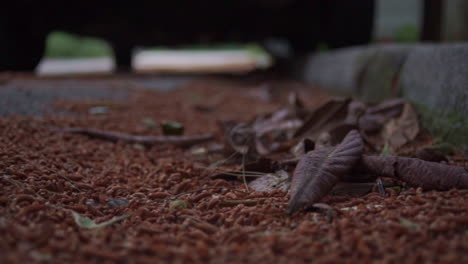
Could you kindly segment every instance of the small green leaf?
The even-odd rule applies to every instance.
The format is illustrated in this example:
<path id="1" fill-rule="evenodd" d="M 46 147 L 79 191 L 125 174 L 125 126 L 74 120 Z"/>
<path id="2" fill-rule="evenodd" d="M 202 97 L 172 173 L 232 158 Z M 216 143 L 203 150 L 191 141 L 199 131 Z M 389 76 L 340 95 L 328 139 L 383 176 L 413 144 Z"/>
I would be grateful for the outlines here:
<path id="1" fill-rule="evenodd" d="M 381 156 L 389 156 L 393 155 L 392 151 L 391 151 L 388 143 L 385 143 L 384 147 L 381 152 L 380 155 Z"/>
<path id="2" fill-rule="evenodd" d="M 116 217 L 98 224 L 97 224 L 91 219 L 87 217 L 81 215 L 73 211 L 72 210 L 72 215 L 74 219 L 76 224 L 82 228 L 93 229 L 104 227 L 125 219 L 131 216 L 131 214 L 128 214 Z"/>
<path id="3" fill-rule="evenodd" d="M 181 124 L 177 122 L 173 121 L 163 121 L 161 124 L 161 125 L 163 132 L 164 135 L 183 135 L 184 131 L 184 126 Z"/>
<path id="4" fill-rule="evenodd" d="M 184 209 L 188 208 L 188 205 L 186 201 L 182 200 L 173 200 L 175 201 L 171 201 L 169 207 L 170 205 L 170 208 L 178 210 L 179 209 Z"/>
<path id="5" fill-rule="evenodd" d="M 143 123 L 149 128 L 153 129 L 157 127 L 157 124 L 152 118 L 146 117 L 142 119 L 142 123 Z"/>

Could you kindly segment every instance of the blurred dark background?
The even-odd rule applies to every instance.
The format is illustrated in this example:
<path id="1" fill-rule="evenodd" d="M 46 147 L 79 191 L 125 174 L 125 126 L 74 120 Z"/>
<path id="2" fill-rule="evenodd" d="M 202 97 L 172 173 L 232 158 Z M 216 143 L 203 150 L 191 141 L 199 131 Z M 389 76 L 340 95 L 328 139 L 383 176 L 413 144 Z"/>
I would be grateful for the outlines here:
<path id="1" fill-rule="evenodd" d="M 419 41 L 440 41 L 446 39 L 464 40 L 467 36 L 456 32 L 449 33 L 445 28 L 455 29 L 464 22 L 459 10 L 466 6 L 468 1 L 418 0 L 407 1 L 339 0 L 241 0 L 210 1 L 206 0 L 192 1 L 145 1 L 141 0 L 104 2 L 84 0 L 80 1 L 20 1 L 5 3 L 0 11 L 0 71 L 33 71 L 44 56 L 53 57 L 88 57 L 113 56 L 118 70 L 130 70 L 133 52 L 136 47 L 177 48 L 199 48 L 234 47 L 248 43 L 254 43 L 270 53 L 281 64 L 301 57 L 305 54 L 319 50 L 338 48 L 369 43 L 373 41 L 387 42 L 396 41 L 410 42 Z M 389 26 L 393 30 L 392 34 L 384 35 Z M 395 30 L 395 24 L 402 24 Z"/>

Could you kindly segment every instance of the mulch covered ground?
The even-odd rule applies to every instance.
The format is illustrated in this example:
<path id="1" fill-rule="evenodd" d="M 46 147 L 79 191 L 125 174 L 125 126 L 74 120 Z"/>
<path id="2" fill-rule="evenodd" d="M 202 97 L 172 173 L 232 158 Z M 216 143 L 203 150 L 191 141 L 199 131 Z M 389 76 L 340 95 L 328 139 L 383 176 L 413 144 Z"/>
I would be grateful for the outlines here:
<path id="1" fill-rule="evenodd" d="M 136 91 L 127 101 L 57 101 L 54 106 L 61 111 L 65 110 L 73 114 L 59 116 L 15 117 L 0 117 L 0 258 L 2 263 L 223 263 L 282 263 L 303 262 L 326 263 L 363 263 L 377 261 L 384 263 L 468 263 L 468 190 L 433 191 L 425 192 L 420 189 L 408 188 L 398 193 L 389 189 L 386 198 L 375 191 L 358 198 L 328 196 L 321 200 L 336 211 L 303 211 L 290 216 L 285 213 L 289 195 L 281 191 L 266 193 L 246 191 L 241 181 L 211 178 L 190 149 L 183 149 L 170 146 L 156 146 L 148 147 L 120 142 L 114 143 L 79 135 L 56 132 L 53 127 L 88 127 L 144 135 L 160 135 L 160 129 L 150 126 L 142 120 L 150 118 L 156 121 L 173 120 L 185 125 L 185 135 L 215 134 L 217 143 L 222 143 L 223 133 L 219 127 L 219 120 L 249 120 L 257 114 L 274 111 L 286 101 L 286 96 L 281 91 L 291 87 L 299 89 L 308 107 L 323 102 L 326 95 L 298 84 L 284 83 L 272 83 L 279 95 L 270 102 L 248 93 L 256 85 L 233 80 L 208 79 L 192 82 L 187 87 L 170 92 Z M 91 229 L 80 227 L 72 216 L 73 211 L 98 223 L 120 216 L 131 214 L 126 218 L 104 227 Z M 106 106 L 108 110 L 105 114 L 89 114 L 89 109 L 95 106 Z"/>

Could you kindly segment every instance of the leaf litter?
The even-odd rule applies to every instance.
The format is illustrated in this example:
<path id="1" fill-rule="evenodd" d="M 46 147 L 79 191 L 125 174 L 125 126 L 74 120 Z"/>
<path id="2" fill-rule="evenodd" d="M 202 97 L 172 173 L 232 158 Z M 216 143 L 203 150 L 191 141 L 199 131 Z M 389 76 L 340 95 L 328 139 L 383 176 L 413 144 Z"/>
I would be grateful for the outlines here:
<path id="1" fill-rule="evenodd" d="M 1 171 L 0 228 L 7 243 L 0 244 L 7 260 L 22 258 L 22 263 L 32 263 L 33 252 L 40 250 L 62 262 L 125 262 L 131 259 L 137 262 L 223 262 L 228 259 L 238 263 L 280 263 L 330 260 L 337 262 L 344 259 L 367 262 L 389 256 L 388 251 L 399 253 L 392 255 L 394 261 L 417 262 L 422 260 L 443 261 L 463 259 L 465 237 L 461 231 L 466 225 L 466 190 L 458 190 L 451 187 L 463 188 L 464 168 L 452 166 L 458 156 L 448 156 L 448 164 L 426 162 L 414 158 L 419 149 L 431 148 L 431 140 L 418 147 L 422 133 L 381 157 L 382 149 L 390 149 L 390 143 L 382 138 L 383 131 L 390 120 L 400 120 L 405 101 L 371 106 L 349 99 L 343 114 L 333 110 L 321 126 L 310 125 L 311 130 L 295 136 L 300 127 L 283 125 L 292 120 L 304 123 L 321 107 L 309 108 L 307 101 L 299 103 L 301 97 L 291 95 L 292 100 L 258 111 L 252 110 L 258 106 L 249 99 L 237 97 L 238 91 L 225 91 L 228 101 L 221 101 L 211 113 L 179 109 L 168 114 L 160 109 L 148 112 L 153 107 L 179 99 L 181 94 L 169 95 L 172 100 L 144 94 L 130 116 L 116 108 L 112 115 L 88 116 L 86 120 L 68 120 L 57 117 L 44 122 L 34 119 L 27 122 L 18 117 L 0 121 Z M 165 143 L 161 131 L 135 128 L 144 124 L 135 116 L 149 116 L 162 120 L 179 120 L 185 125 L 186 135 L 198 135 L 208 132 L 219 147 L 210 152 L 209 141 L 200 142 L 201 152 L 183 148 L 191 145 Z M 123 131 L 143 132 L 145 138 L 150 131 L 162 140 L 146 144 L 144 149 L 136 149 L 123 142 L 136 143 L 127 137 L 105 136 L 101 139 L 117 142 L 111 144 L 87 138 L 99 138 L 99 134 L 85 134 L 93 126 L 102 132 Z M 211 122 L 215 116 L 235 121 L 234 126 L 243 123 L 240 135 L 248 135 L 244 140 L 233 140 L 242 147 L 237 152 L 229 142 L 230 135 Z M 76 228 L 67 211 L 53 209 L 61 205 L 77 213 L 84 225 L 95 228 L 106 222 L 131 214 L 135 216 L 109 228 L 99 228 L 99 232 L 83 232 Z M 353 150 L 343 146 L 360 138 L 363 150 L 357 162 L 342 153 Z M 46 128 L 51 127 L 80 128 L 87 137 L 74 135 L 71 131 L 51 131 Z M 110 208 L 106 203 L 116 197 L 124 199 L 130 204 Z M 295 187 L 295 194 L 289 186 L 293 183 L 305 182 L 315 193 Z M 313 170 L 296 174 L 298 163 L 313 164 Z M 239 100 L 249 101 L 250 109 L 238 109 Z M 210 96 L 205 84 L 200 87 L 200 97 Z M 215 171 L 233 174 L 210 178 Z M 434 255 L 434 247 L 447 253 Z M 436 185 L 447 191 L 430 191 Z M 243 180 L 247 180 L 248 190 L 243 189 Z M 227 162 L 216 163 L 217 159 L 225 160 L 232 155 Z M 452 243 L 441 243 L 448 236 Z M 288 110 L 278 111 L 285 108 L 301 110 L 297 112 Z M 287 208 L 295 214 L 286 215 Z M 88 106 L 82 109 L 87 116 Z M 421 232 L 407 232 L 413 229 Z"/>

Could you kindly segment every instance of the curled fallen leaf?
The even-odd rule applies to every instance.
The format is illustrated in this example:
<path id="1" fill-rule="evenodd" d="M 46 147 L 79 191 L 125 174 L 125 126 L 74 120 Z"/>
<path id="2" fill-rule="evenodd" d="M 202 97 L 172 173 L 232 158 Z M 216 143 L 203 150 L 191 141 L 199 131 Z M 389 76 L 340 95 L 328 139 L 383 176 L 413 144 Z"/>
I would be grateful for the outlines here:
<path id="1" fill-rule="evenodd" d="M 359 119 L 358 123 L 360 128 L 361 129 L 366 132 L 376 132 L 380 131 L 385 124 L 393 118 L 397 118 L 402 112 L 406 100 L 399 98 L 395 99 L 391 99 L 383 102 L 377 105 L 367 108 L 363 115 Z"/>
<path id="2" fill-rule="evenodd" d="M 397 118 L 392 119 L 384 125 L 381 135 L 385 142 L 389 145 L 390 149 L 394 151 L 409 142 L 415 139 L 418 134 L 420 129 L 419 126 L 418 116 L 416 112 L 413 108 L 409 103 L 405 103 L 401 115 Z"/>
<path id="3" fill-rule="evenodd" d="M 347 112 L 348 104 L 352 101 L 348 98 L 337 98 L 326 102 L 320 106 L 315 109 L 306 119 L 301 127 L 295 132 L 294 137 L 301 137 L 306 135 L 314 139 L 321 133 L 330 129 L 341 123 L 347 118 Z"/>
<path id="4" fill-rule="evenodd" d="M 291 197 L 288 206 L 288 213 L 293 213 L 304 207 L 308 207 L 319 201 L 323 197 L 329 193 L 334 186 L 340 179 L 342 175 L 349 172 L 361 157 L 363 150 L 363 142 L 357 130 L 352 130 L 344 139 L 342 143 L 333 148 L 323 148 L 312 151 L 308 153 L 300 160 L 295 169 L 291 185 Z"/>
<path id="5" fill-rule="evenodd" d="M 453 188 L 468 188 L 468 172 L 466 168 L 438 163 L 425 161 L 419 159 L 394 156 L 363 156 L 358 165 L 358 169 L 365 172 L 386 177 L 390 177 L 399 179 L 413 186 L 420 187 L 426 190 L 447 190 Z"/>

